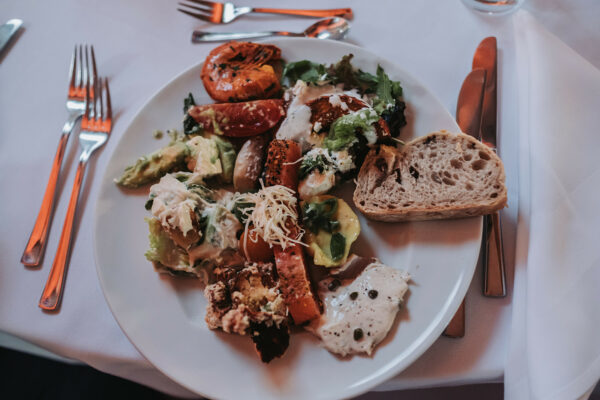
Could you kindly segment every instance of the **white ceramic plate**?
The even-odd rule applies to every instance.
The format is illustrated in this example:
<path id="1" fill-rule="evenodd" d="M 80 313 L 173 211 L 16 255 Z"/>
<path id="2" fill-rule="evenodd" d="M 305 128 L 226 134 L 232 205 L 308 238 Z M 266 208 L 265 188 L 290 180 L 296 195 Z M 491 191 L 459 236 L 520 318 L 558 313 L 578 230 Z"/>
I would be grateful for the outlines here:
<path id="1" fill-rule="evenodd" d="M 151 138 L 155 129 L 181 128 L 183 99 L 191 91 L 199 104 L 211 102 L 199 78 L 201 63 L 179 75 L 160 90 L 141 110 L 121 138 L 104 176 L 96 210 L 95 243 L 97 270 L 105 296 L 116 319 L 128 337 L 141 353 L 162 372 L 188 389 L 211 398 L 278 399 L 323 399 L 355 396 L 396 375 L 423 353 L 439 336 L 458 307 L 470 283 L 477 259 L 481 233 L 481 218 L 421 223 L 388 224 L 371 222 L 361 217 L 362 233 L 352 249 L 359 255 L 375 255 L 387 264 L 410 272 L 413 280 L 405 304 L 390 334 L 371 357 L 338 358 L 319 346 L 319 342 L 305 331 L 292 334 L 289 348 L 282 358 L 263 365 L 256 355 L 250 338 L 209 330 L 204 321 L 206 302 L 200 285 L 192 279 L 177 279 L 158 275 L 143 255 L 148 247 L 145 203 L 147 190 L 123 192 L 111 181 L 139 155 L 149 152 L 165 144 Z M 401 132 L 404 139 L 442 129 L 459 131 L 454 119 L 430 92 L 402 69 L 363 49 L 340 42 L 299 39 L 271 40 L 282 49 L 283 57 L 288 61 L 307 59 L 324 63 L 335 62 L 347 53 L 354 53 L 354 66 L 373 73 L 379 63 L 391 78 L 403 82 L 409 124 Z M 351 195 L 351 188 L 346 188 L 345 196 Z"/>

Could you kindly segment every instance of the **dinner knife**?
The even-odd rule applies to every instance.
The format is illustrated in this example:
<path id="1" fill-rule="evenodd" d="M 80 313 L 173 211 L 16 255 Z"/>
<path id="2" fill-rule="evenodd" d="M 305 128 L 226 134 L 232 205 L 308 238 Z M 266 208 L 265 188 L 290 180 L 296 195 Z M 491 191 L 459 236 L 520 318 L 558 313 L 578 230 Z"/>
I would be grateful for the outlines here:
<path id="1" fill-rule="evenodd" d="M 495 37 L 486 37 L 479 45 L 475 52 L 472 65 L 473 70 L 483 68 L 486 72 L 486 77 L 480 131 L 481 141 L 496 153 L 497 123 L 497 42 Z M 506 297 L 506 282 L 500 216 L 498 211 L 484 217 L 483 248 L 483 269 L 484 273 L 483 286 L 483 294 L 488 297 Z"/>
<path id="2" fill-rule="evenodd" d="M 11 19 L 4 24 L 0 26 L 0 56 L 2 53 L 21 26 L 23 21 L 19 19 Z"/>
<path id="3" fill-rule="evenodd" d="M 479 140 L 480 127 L 486 77 L 486 69 L 474 69 L 468 74 L 463 83 L 458 97 L 456 115 L 456 119 L 461 131 L 474 137 Z M 452 319 L 442 334 L 448 337 L 463 337 L 465 332 L 465 299 L 463 301 Z"/>

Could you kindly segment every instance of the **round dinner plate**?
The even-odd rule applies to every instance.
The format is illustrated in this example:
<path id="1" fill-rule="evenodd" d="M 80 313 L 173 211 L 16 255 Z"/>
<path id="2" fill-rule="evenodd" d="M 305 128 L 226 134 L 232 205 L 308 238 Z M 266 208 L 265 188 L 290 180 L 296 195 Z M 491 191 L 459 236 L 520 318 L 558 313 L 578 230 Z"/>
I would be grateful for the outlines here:
<path id="1" fill-rule="evenodd" d="M 139 156 L 163 146 L 168 139 L 156 140 L 151 134 L 157 129 L 181 128 L 183 100 L 189 92 L 194 94 L 197 104 L 211 103 L 199 77 L 202 64 L 198 63 L 177 76 L 156 93 L 142 108 L 124 133 L 109 163 L 102 181 L 95 217 L 95 251 L 97 271 L 107 301 L 118 323 L 136 348 L 157 368 L 172 379 L 190 390 L 210 398 L 243 399 L 329 399 L 355 396 L 396 375 L 422 354 L 439 336 L 457 309 L 469 286 L 477 261 L 481 235 L 481 218 L 473 218 L 413 223 L 380 223 L 366 220 L 359 212 L 362 233 L 353 247 L 353 253 L 365 256 L 377 256 L 383 263 L 410 272 L 412 279 L 404 304 L 389 334 L 371 357 L 340 358 L 326 351 L 310 333 L 298 329 L 291 336 L 289 348 L 284 356 L 264 365 L 255 352 L 251 338 L 209 330 L 204 321 L 206 302 L 201 284 L 194 279 L 169 277 L 157 274 L 143 255 L 148 247 L 148 227 L 144 220 L 149 214 L 144 208 L 148 190 L 122 190 L 113 183 L 114 179 Z M 408 125 L 402 129 L 401 139 L 408 139 L 442 129 L 460 131 L 454 119 L 430 91 L 399 67 L 368 51 L 345 43 L 307 39 L 285 39 L 269 41 L 281 48 L 284 59 L 291 61 L 306 59 L 322 63 L 333 63 L 349 52 L 354 54 L 353 65 L 374 74 L 379 63 L 392 79 L 401 81 L 407 106 Z M 352 184 L 348 184 L 337 192 L 351 204 Z"/>

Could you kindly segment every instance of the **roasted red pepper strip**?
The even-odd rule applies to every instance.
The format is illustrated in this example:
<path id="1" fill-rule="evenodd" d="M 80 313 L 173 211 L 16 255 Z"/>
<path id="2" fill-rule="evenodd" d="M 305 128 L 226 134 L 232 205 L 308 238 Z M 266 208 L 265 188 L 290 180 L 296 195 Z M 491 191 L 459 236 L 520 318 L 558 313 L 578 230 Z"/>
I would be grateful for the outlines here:
<path id="1" fill-rule="evenodd" d="M 275 264 L 280 281 L 280 286 L 288 309 L 295 323 L 301 324 L 319 317 L 321 313 L 321 304 L 312 287 L 304 257 L 302 246 L 297 243 L 284 249 L 279 246 L 274 246 Z M 273 140 L 268 147 L 265 180 L 266 186 L 283 185 L 297 192 L 299 161 L 301 155 L 301 148 L 299 144 L 293 141 L 285 140 Z M 298 225 L 288 227 L 292 230 L 290 237 L 297 237 Z"/>
<path id="2" fill-rule="evenodd" d="M 265 186 L 283 185 L 295 191 L 298 189 L 298 175 L 299 165 L 298 161 L 301 156 L 301 148 L 299 144 L 290 140 L 272 140 L 267 151 L 267 158 L 265 174 Z"/>
<path id="3" fill-rule="evenodd" d="M 189 109 L 188 114 L 197 122 L 201 125 L 205 132 L 232 137 L 245 137 L 257 135 L 263 133 L 277 125 L 281 119 L 285 116 L 285 111 L 283 105 L 283 101 L 279 99 L 271 99 L 267 100 L 259 100 L 240 103 L 229 103 L 213 104 L 194 106 Z"/>
<path id="4" fill-rule="evenodd" d="M 301 324 L 319 317 L 321 313 L 321 306 L 320 302 L 312 289 L 310 280 L 305 262 L 302 246 L 295 243 L 294 245 L 285 249 L 285 250 L 278 246 L 274 246 L 275 262 L 277 271 L 280 281 L 280 287 L 286 304 L 295 324 Z"/>

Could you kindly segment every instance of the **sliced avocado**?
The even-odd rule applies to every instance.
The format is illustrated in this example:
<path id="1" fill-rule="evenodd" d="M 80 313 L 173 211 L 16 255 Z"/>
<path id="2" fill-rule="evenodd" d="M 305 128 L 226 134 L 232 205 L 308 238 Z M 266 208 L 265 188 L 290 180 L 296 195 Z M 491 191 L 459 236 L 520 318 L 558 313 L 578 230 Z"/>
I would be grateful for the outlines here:
<path id="1" fill-rule="evenodd" d="M 233 175 L 237 154 L 231 142 L 224 138 L 215 135 L 212 138 L 215 142 L 217 146 L 219 153 L 221 164 L 223 170 L 221 176 L 224 183 L 232 183 L 233 179 Z"/>
<path id="2" fill-rule="evenodd" d="M 356 240 L 360 232 L 360 224 L 356 215 L 344 200 L 328 195 L 322 195 L 313 197 L 304 202 L 300 202 L 303 213 L 306 208 L 305 205 L 311 203 L 321 203 L 330 199 L 337 199 L 337 206 L 331 220 L 333 222 L 337 221 L 336 228 L 330 231 L 323 229 L 319 229 L 316 233 L 308 229 L 305 236 L 309 252 L 314 258 L 314 264 L 329 267 L 336 267 L 344 264 L 348 257 L 352 243 Z"/>
<path id="3" fill-rule="evenodd" d="M 188 168 L 193 171 L 195 178 L 203 179 L 222 174 L 223 170 L 219 155 L 219 150 L 215 141 L 211 139 L 200 136 L 196 136 L 187 142 L 187 144 L 190 149 Z"/>
<path id="4" fill-rule="evenodd" d="M 145 254 L 146 258 L 153 263 L 158 263 L 162 266 L 175 269 L 184 269 L 189 266 L 189 261 L 187 253 L 181 248 L 176 245 L 165 230 L 162 227 L 161 223 L 157 219 L 151 218 L 146 218 L 149 228 L 150 249 Z"/>
<path id="5" fill-rule="evenodd" d="M 169 172 L 183 168 L 185 165 L 185 159 L 189 154 L 189 150 L 185 143 L 177 141 L 166 147 L 147 155 L 141 157 L 132 165 L 127 167 L 120 178 L 114 180 L 120 186 L 131 188 L 137 188 L 146 184 L 156 181 Z"/>

